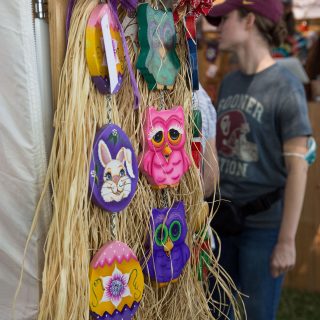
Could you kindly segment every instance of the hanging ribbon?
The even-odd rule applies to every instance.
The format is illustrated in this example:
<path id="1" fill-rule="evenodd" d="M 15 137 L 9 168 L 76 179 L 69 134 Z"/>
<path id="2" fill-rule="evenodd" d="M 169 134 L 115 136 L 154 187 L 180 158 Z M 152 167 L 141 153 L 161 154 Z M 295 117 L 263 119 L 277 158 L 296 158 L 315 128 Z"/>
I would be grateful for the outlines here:
<path id="1" fill-rule="evenodd" d="M 200 16 L 201 15 L 207 15 L 212 7 L 214 0 L 182 0 L 180 1 L 179 1 L 175 9 L 174 10 L 174 19 L 175 23 L 176 23 L 186 16 L 193 16 L 194 20 Z"/>
<path id="2" fill-rule="evenodd" d="M 76 1 L 77 0 L 69 0 L 68 3 L 67 7 L 66 20 L 66 43 L 68 42 L 68 38 L 70 26 L 70 23 L 72 14 Z"/>
<path id="3" fill-rule="evenodd" d="M 122 41 L 125 54 L 125 57 L 130 75 L 131 84 L 134 92 L 134 109 L 137 109 L 139 105 L 140 101 L 140 96 L 137 84 L 130 60 L 129 52 L 122 25 L 119 18 L 117 8 L 118 4 L 118 0 L 110 0 L 109 2 L 111 6 L 111 8 L 113 12 L 118 25 Z M 124 8 L 129 13 L 135 10 L 138 4 L 138 0 L 121 0 L 119 1 L 123 9 Z"/>
<path id="4" fill-rule="evenodd" d="M 183 20 L 184 25 L 186 32 L 186 39 L 187 43 L 189 60 L 190 66 L 192 90 L 194 91 L 199 89 L 198 63 L 197 56 L 196 26 L 196 19 L 201 15 L 207 15 L 211 9 L 213 4 L 213 0 L 182 0 L 178 2 L 178 3 L 173 12 L 174 20 L 176 24 L 181 20 Z"/>

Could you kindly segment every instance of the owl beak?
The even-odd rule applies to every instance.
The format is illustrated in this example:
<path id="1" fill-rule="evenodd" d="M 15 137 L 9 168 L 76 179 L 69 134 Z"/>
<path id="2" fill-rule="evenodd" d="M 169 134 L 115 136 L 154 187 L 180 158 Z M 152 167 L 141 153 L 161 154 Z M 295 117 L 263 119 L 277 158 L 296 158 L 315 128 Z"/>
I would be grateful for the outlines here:
<path id="1" fill-rule="evenodd" d="M 163 154 L 166 159 L 167 161 L 169 157 L 172 152 L 172 150 L 168 145 L 167 143 L 165 147 L 163 150 Z"/>
<path id="2" fill-rule="evenodd" d="M 172 249 L 173 249 L 174 246 L 172 241 L 171 240 L 169 236 L 168 239 L 166 243 L 164 245 L 164 250 L 167 256 L 169 257 Z"/>

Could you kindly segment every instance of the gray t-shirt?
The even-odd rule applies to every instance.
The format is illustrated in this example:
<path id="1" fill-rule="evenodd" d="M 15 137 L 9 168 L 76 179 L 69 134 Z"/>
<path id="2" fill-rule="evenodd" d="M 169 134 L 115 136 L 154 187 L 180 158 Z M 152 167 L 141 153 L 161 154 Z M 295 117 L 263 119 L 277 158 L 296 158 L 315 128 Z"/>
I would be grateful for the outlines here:
<path id="1" fill-rule="evenodd" d="M 311 132 L 304 89 L 300 81 L 284 68 L 277 63 L 255 75 L 246 75 L 239 71 L 231 73 L 223 80 L 220 90 L 218 102 L 217 141 L 220 169 L 220 185 L 222 197 L 230 199 L 236 204 L 243 205 L 277 189 L 285 186 L 287 176 L 282 147 L 286 140 L 299 136 L 309 136 Z M 277 201 L 269 210 L 247 217 L 247 224 L 256 227 L 276 227 L 280 225 L 282 212 L 282 201 Z"/>

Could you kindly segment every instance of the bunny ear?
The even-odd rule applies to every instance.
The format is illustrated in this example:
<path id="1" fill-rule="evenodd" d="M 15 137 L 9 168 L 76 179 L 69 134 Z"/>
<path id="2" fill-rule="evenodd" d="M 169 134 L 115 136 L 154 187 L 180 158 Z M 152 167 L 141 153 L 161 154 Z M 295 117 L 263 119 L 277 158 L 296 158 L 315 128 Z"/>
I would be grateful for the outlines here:
<path id="1" fill-rule="evenodd" d="M 112 159 L 110 152 L 107 145 L 103 142 L 105 141 L 100 140 L 99 142 L 98 149 L 98 153 L 99 159 L 103 167 L 107 167 L 106 166 Z"/>
<path id="2" fill-rule="evenodd" d="M 116 157 L 116 161 L 117 160 L 121 162 L 124 162 L 125 156 L 125 149 L 123 146 L 118 152 Z"/>
<path id="3" fill-rule="evenodd" d="M 122 147 L 119 151 L 117 155 L 116 159 L 122 162 L 126 161 L 126 165 L 128 173 L 131 178 L 135 178 L 135 176 L 133 172 L 132 165 L 132 154 L 130 149 L 126 149 L 125 147 Z"/>

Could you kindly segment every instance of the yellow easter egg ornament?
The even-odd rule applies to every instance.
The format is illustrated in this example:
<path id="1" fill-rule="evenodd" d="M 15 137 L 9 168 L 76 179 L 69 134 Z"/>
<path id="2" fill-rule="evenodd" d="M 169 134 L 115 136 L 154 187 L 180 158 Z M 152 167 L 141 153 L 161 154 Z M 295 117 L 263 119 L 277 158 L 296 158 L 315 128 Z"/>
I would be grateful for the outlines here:
<path id="1" fill-rule="evenodd" d="M 126 244 L 119 241 L 112 241 L 105 244 L 95 255 L 90 264 L 90 270 L 89 274 L 90 282 L 90 313 L 94 320 L 117 320 L 119 319 L 128 320 L 132 319 L 138 308 L 143 295 L 144 285 L 144 279 L 141 267 L 134 253 Z"/>

